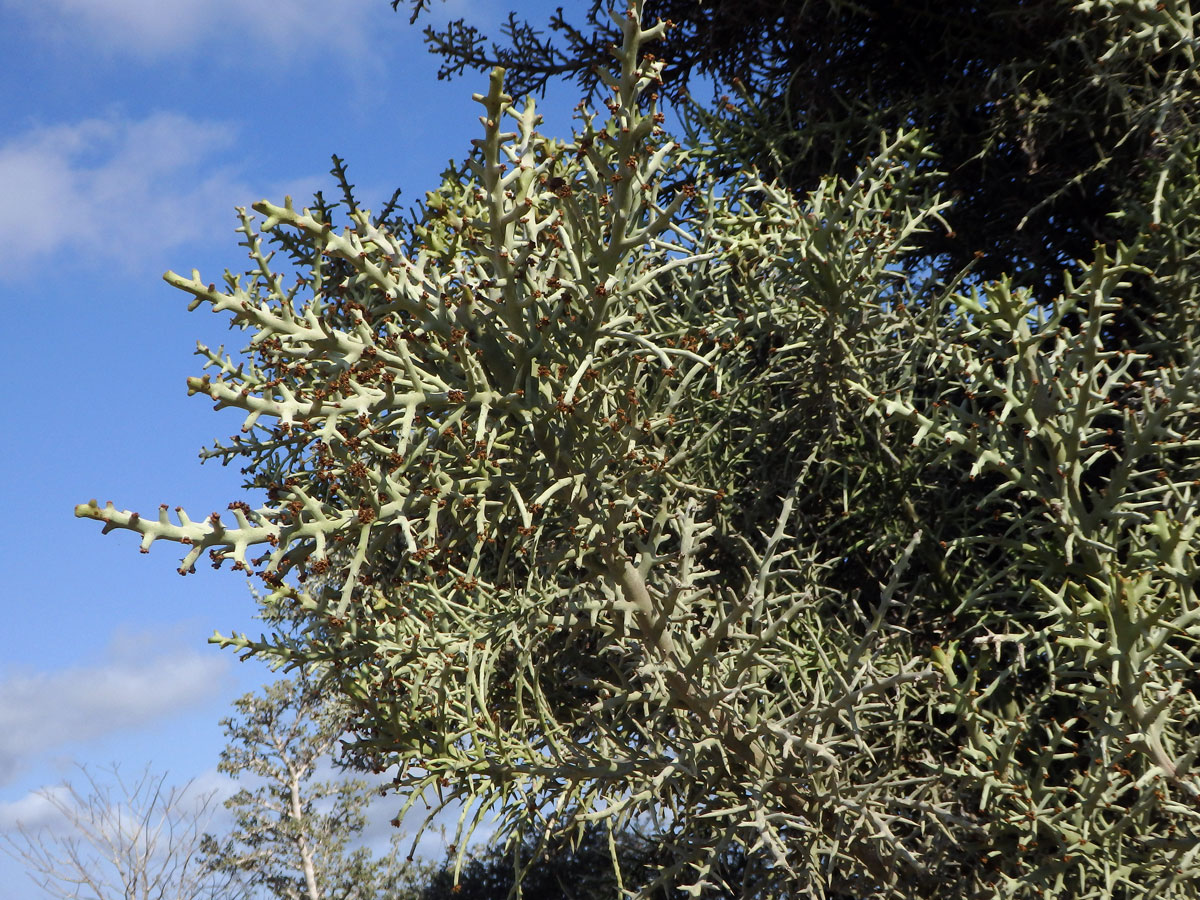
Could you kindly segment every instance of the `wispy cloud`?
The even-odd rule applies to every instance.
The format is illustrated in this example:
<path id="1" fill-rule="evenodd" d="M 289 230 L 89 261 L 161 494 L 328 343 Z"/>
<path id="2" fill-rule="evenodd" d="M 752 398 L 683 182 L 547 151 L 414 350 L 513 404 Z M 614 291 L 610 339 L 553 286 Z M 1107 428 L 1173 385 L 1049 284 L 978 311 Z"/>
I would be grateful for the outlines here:
<path id="1" fill-rule="evenodd" d="M 18 0 L 2 0 L 0 4 L 13 15 L 21 15 L 46 39 L 68 46 L 86 46 L 102 54 L 146 61 L 169 59 L 185 52 L 217 57 L 232 50 L 244 55 L 246 46 L 274 61 L 299 52 L 316 59 L 329 53 L 352 54 L 363 49 L 369 36 L 368 21 L 387 3 L 380 0 L 340 0 L 334 5 L 325 0 L 276 0 L 266 3 L 237 0 L 99 0 L 41 0 L 32 4 Z"/>
<path id="2" fill-rule="evenodd" d="M 137 121 L 114 117 L 33 129 L 0 144 L 0 196 L 6 209 L 17 213 L 0 219 L 0 245 L 4 246 L 7 275 L 19 272 L 34 261 L 86 257 L 114 258 L 130 264 L 159 256 L 163 251 L 197 238 L 218 221 L 228 220 L 235 201 L 249 202 L 249 189 L 231 168 L 218 163 L 218 154 L 233 144 L 236 130 L 226 123 L 197 120 L 175 113 L 159 113 Z"/>
<path id="3" fill-rule="evenodd" d="M 15 213 L 0 219 L 0 247 L 4 247 L 0 278 L 20 277 L 43 267 L 99 260 L 119 263 L 131 270 L 161 272 L 169 250 L 199 241 L 226 240 L 233 226 L 234 207 L 248 205 L 263 196 L 263 184 L 253 188 L 239 166 L 227 161 L 239 131 L 226 122 L 200 120 L 176 113 L 158 113 L 138 120 L 114 116 L 32 129 L 0 144 L 0 205 Z M 312 177 L 269 187 L 305 199 L 322 180 Z"/>
<path id="4" fill-rule="evenodd" d="M 60 805 L 70 802 L 70 790 L 64 785 L 56 785 L 29 792 L 13 802 L 0 802 L 0 834 L 16 830 L 20 826 L 30 830 L 40 830 L 46 828 L 56 831 L 63 826 Z"/>
<path id="5" fill-rule="evenodd" d="M 109 650 L 108 658 L 100 664 L 39 673 L 9 673 L 0 680 L 0 785 L 6 784 L 35 760 L 94 739 L 143 727 L 212 700 L 223 687 L 230 661 L 224 657 L 185 649 L 159 648 L 151 656 L 152 637 L 127 638 Z"/>

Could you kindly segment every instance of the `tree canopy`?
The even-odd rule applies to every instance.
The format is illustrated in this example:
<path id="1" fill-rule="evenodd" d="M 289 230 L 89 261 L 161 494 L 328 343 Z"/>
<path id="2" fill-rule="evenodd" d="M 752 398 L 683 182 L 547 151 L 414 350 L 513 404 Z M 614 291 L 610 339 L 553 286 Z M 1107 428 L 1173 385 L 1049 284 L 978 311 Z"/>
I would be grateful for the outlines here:
<path id="1" fill-rule="evenodd" d="M 405 892 L 398 858 L 378 859 L 367 848 L 350 846 L 364 833 L 370 791 L 365 780 L 348 778 L 323 778 L 322 768 L 334 766 L 346 723 L 337 697 L 322 693 L 317 679 L 302 671 L 296 678 L 278 680 L 258 693 L 247 694 L 234 701 L 235 714 L 220 722 L 228 739 L 217 770 L 234 778 L 247 778 L 247 783 L 224 802 L 233 815 L 233 827 L 226 833 L 203 836 L 204 867 L 213 872 L 227 874 L 239 883 L 284 900 L 398 900 Z"/>
<path id="2" fill-rule="evenodd" d="M 969 265 L 980 280 L 1009 277 L 1047 302 L 1062 291 L 1062 271 L 1101 244 L 1130 243 L 1143 225 L 1144 183 L 1165 174 L 1184 175 L 1188 169 L 1186 138 L 1196 111 L 1197 79 L 1190 4 L 1059 0 L 1006 0 L 988 3 L 903 0 L 779 4 L 771 0 L 647 0 L 645 16 L 676 23 L 652 51 L 662 61 L 665 90 L 679 92 L 707 77 L 726 93 L 713 109 L 692 108 L 705 125 L 718 131 L 721 157 L 731 167 L 754 165 L 801 192 L 811 190 L 828 176 L 849 177 L 874 148 L 879 133 L 918 128 L 938 160 L 938 189 L 955 203 L 954 227 L 925 232 L 909 253 L 950 276 Z M 426 35 L 432 49 L 444 58 L 441 76 L 505 66 L 513 92 L 543 91 L 549 82 L 571 77 L 590 92 L 599 84 L 596 63 L 618 37 L 603 0 L 594 0 L 571 15 L 560 10 L 545 26 L 511 17 L 500 40 L 491 41 L 462 18 Z M 1162 302 L 1147 288 L 1138 305 Z M 415 18 L 428 2 L 411 0 Z"/>
<path id="3" fill-rule="evenodd" d="M 1034 284 L 1019 247 L 997 271 L 930 271 L 931 236 L 974 227 L 946 187 L 952 174 L 928 123 L 878 120 L 862 148 L 817 179 L 736 167 L 719 151 L 663 133 L 666 63 L 654 49 L 673 33 L 637 5 L 612 17 L 621 39 L 596 75 L 602 112 L 584 111 L 571 139 L 542 136 L 533 100 L 515 104 L 493 70 L 475 151 L 407 223 L 372 215 L 347 196 L 344 227 L 329 204 L 257 203 L 239 229 L 254 266 L 217 283 L 169 272 L 166 280 L 251 335 L 242 360 L 201 349 L 213 373 L 189 380 L 190 391 L 247 413 L 242 432 L 206 455 L 239 463 L 267 501 L 196 521 L 82 503 L 76 514 L 188 548 L 181 573 L 206 553 L 272 585 L 267 614 L 303 628 L 223 643 L 285 665 L 320 665 L 352 707 L 353 754 L 364 767 L 393 770 L 404 809 L 461 804 L 460 850 L 483 815 L 498 812 L 500 837 L 541 850 L 594 832 L 646 828 L 663 852 L 650 873 L 618 871 L 618 890 L 778 896 L 1196 897 L 1200 734 L 1196 488 L 1200 486 L 1196 280 L 1197 136 L 1186 117 L 1105 204 L 1120 229 Z M 1079 4 L 1113 25 L 1113 54 L 1187 54 L 1194 42 L 1190 22 L 1113 4 Z M 1177 112 L 1191 100 L 1162 85 Z"/>

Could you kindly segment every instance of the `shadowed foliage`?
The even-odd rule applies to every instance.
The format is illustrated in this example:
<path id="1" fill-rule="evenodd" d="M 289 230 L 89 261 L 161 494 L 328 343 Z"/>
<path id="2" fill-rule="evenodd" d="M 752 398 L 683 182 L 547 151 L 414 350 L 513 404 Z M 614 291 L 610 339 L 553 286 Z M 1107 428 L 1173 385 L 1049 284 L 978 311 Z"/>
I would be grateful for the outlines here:
<path id="1" fill-rule="evenodd" d="M 700 123 L 711 129 L 730 170 L 753 163 L 803 193 L 830 175 L 849 176 L 874 148 L 879 132 L 921 129 L 938 160 L 940 192 L 954 199 L 954 229 L 932 229 L 912 248 L 912 257 L 951 275 L 970 265 L 979 280 L 1006 275 L 1047 302 L 1062 290 L 1062 268 L 1090 255 L 1094 243 L 1130 242 L 1141 223 L 1112 213 L 1140 200 L 1141 185 L 1168 162 L 1180 165 L 1174 140 L 1196 116 L 1196 79 L 1189 4 L 1012 0 L 990 3 L 913 0 L 798 2 L 781 4 L 772 0 L 651 0 L 644 5 L 647 18 L 677 23 L 655 48 L 667 90 L 681 91 L 703 77 L 725 94 L 712 110 L 692 109 Z M 580 13 L 559 13 L 544 25 L 512 18 L 493 43 L 463 19 L 426 32 L 432 50 L 444 58 L 441 76 L 504 65 L 514 92 L 542 91 L 550 81 L 569 77 L 590 91 L 598 85 L 597 66 L 618 36 L 603 0 L 595 0 Z"/>

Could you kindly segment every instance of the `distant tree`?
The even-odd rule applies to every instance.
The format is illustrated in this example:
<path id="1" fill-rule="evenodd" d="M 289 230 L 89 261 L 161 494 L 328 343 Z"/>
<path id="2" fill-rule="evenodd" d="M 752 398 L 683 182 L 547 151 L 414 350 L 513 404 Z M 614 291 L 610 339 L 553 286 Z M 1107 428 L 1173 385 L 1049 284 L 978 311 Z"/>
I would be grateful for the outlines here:
<path id="1" fill-rule="evenodd" d="M 234 872 L 215 872 L 203 865 L 201 849 L 203 832 L 211 817 L 216 793 L 194 794 L 191 781 L 182 787 L 168 787 L 165 774 L 155 774 L 147 767 L 136 780 L 126 779 L 115 765 L 108 771 L 112 782 L 102 781 L 82 767 L 86 788 L 66 783 L 61 791 L 43 790 L 41 796 L 61 817 L 60 823 L 35 830 L 20 824 L 16 837 L 5 835 L 5 849 L 26 866 L 32 879 L 49 895 L 64 900 L 235 900 L 248 894 Z"/>
<path id="2" fill-rule="evenodd" d="M 221 721 L 229 742 L 221 755 L 219 770 L 235 778 L 251 781 L 224 803 L 235 817 L 231 834 L 204 837 L 205 864 L 281 900 L 397 900 L 404 877 L 395 854 L 377 860 L 369 849 L 351 846 L 364 830 L 369 793 L 366 781 L 348 778 L 319 779 L 320 770 L 333 765 L 347 719 L 335 699 L 323 694 L 319 681 L 303 675 L 269 684 L 262 692 L 248 694 L 235 701 L 238 714 Z"/>

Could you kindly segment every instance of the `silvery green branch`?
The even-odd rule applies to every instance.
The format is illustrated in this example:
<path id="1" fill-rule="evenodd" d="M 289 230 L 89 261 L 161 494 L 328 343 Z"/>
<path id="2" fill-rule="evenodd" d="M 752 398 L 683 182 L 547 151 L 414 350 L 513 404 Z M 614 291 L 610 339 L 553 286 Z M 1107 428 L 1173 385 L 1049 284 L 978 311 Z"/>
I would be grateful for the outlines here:
<path id="1" fill-rule="evenodd" d="M 205 455 L 241 464 L 267 502 L 193 520 L 182 510 L 144 516 L 89 502 L 75 512 L 142 537 L 185 544 L 184 574 L 205 554 L 271 584 L 268 612 L 303 627 L 273 637 L 217 636 L 235 650 L 288 666 L 322 666 L 352 709 L 356 759 L 393 777 L 399 811 L 459 809 L 458 848 L 492 815 L 503 838 L 558 843 L 597 823 L 613 832 L 647 823 L 670 853 L 656 880 L 697 895 L 720 886 L 744 895 L 1029 897 L 1195 896 L 1200 795 L 1196 571 L 1197 367 L 1193 174 L 1148 186 L 1142 242 L 1077 262 L 1067 291 L 1047 308 L 1007 282 L 936 282 L 899 264 L 922 232 L 952 227 L 953 208 L 926 187 L 935 164 L 919 133 L 886 134 L 853 179 L 830 179 L 802 198 L 755 176 L 713 174 L 705 148 L 677 145 L 663 131 L 651 43 L 669 24 L 643 25 L 636 7 L 620 14 L 604 111 L 584 111 L 570 141 L 542 136 L 534 104 L 506 96 L 500 69 L 480 96 L 482 133 L 465 169 L 430 194 L 411 227 L 389 227 L 357 207 L 340 229 L 322 212 L 260 201 L 238 227 L 255 266 L 217 282 L 169 273 L 166 280 L 252 337 L 240 358 L 200 347 L 210 373 L 189 380 L 189 392 L 245 412 L 242 432 Z M 1104 333 L 1133 278 L 1156 278 L 1181 314 L 1147 326 L 1143 342 L 1113 350 Z"/>

